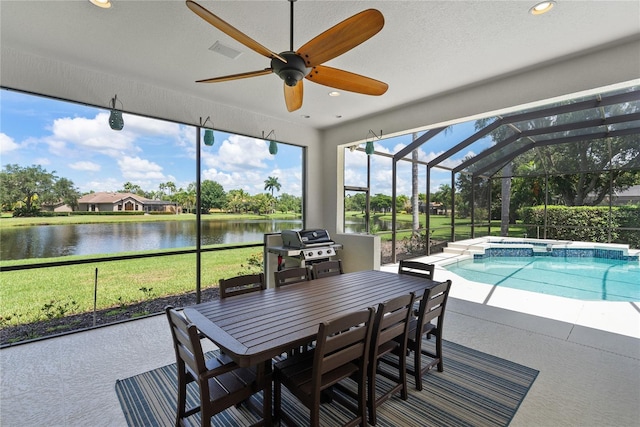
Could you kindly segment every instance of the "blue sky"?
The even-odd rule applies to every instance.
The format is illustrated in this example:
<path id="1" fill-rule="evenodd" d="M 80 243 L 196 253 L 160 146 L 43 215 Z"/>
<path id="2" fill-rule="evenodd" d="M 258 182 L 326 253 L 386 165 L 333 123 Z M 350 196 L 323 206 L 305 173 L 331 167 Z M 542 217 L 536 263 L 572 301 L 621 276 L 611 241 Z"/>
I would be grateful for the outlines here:
<path id="1" fill-rule="evenodd" d="M 70 179 L 81 192 L 121 190 L 126 181 L 139 185 L 146 191 L 157 191 L 161 183 L 174 182 L 179 189 L 195 181 L 195 127 L 182 125 L 128 114 L 123 115 L 125 125 L 122 131 L 112 131 L 108 125 L 109 110 L 91 107 L 8 91 L 0 90 L 0 158 L 2 167 L 8 164 L 17 164 L 21 166 L 40 165 L 49 172 L 55 171 L 57 176 Z M 277 176 L 282 186 L 280 192 L 300 196 L 302 180 L 301 158 L 302 150 L 298 147 L 278 143 L 277 155 L 268 154 L 268 141 L 216 131 L 214 146 L 202 146 L 202 179 L 214 180 L 222 185 L 225 190 L 242 189 L 253 195 L 264 192 L 264 181 L 270 176 Z M 454 126 L 451 131 L 439 135 L 420 148 L 420 160 L 429 161 L 453 145 L 473 133 L 473 122 Z M 391 194 L 391 160 L 373 155 L 371 193 Z M 363 152 L 346 152 L 346 185 L 366 186 L 366 156 Z M 376 151 L 395 153 L 412 141 L 412 134 L 375 141 Z M 410 166 L 401 161 L 398 171 L 398 194 L 411 194 Z M 450 173 L 437 171 L 432 174 L 432 192 L 442 184 L 450 184 Z M 420 167 L 420 192 L 424 194 L 426 182 L 424 167 Z M 457 161 L 473 150 L 473 145 L 458 157 Z"/>

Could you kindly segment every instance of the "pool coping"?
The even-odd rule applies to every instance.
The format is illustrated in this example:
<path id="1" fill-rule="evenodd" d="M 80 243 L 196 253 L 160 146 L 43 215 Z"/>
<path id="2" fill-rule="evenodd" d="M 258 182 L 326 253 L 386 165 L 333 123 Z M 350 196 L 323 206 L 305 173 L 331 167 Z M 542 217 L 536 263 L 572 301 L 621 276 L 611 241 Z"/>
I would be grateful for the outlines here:
<path id="1" fill-rule="evenodd" d="M 451 297 L 487 306 L 495 307 L 585 327 L 614 333 L 640 339 L 640 302 L 588 301 L 550 295 L 475 282 L 463 278 L 447 270 L 444 266 L 466 259 L 470 259 L 482 244 L 488 243 L 484 238 L 450 243 L 444 252 L 428 256 L 418 256 L 414 260 L 435 264 L 435 277 L 439 280 L 452 279 Z M 381 267 L 382 270 L 397 272 L 397 264 L 388 264 Z M 578 246 L 595 245 L 582 242 L 571 242 Z M 640 251 L 629 249 L 629 253 L 634 255 Z"/>

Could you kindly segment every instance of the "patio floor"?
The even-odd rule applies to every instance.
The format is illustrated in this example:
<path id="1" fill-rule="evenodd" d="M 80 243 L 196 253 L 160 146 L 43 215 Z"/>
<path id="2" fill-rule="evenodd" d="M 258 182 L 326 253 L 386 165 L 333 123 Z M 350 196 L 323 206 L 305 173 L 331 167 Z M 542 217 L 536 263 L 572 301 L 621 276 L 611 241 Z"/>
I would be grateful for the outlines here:
<path id="1" fill-rule="evenodd" d="M 520 293 L 503 293 L 492 289 L 479 290 L 456 276 L 446 316 L 445 339 L 537 369 L 540 373 L 513 420 L 511 426 L 593 425 L 606 426 L 637 426 L 640 419 L 640 315 L 635 305 L 635 320 L 617 308 L 584 304 L 568 308 L 564 300 L 532 300 Z M 156 316 L 0 350 L 0 373 L 1 377 L 0 426 L 44 425 L 55 426 L 126 426 L 125 421 L 114 391 L 115 381 L 174 362 L 174 355 L 169 331 L 164 316 Z M 437 278 L 448 278 L 448 272 L 437 266 Z M 387 265 L 384 270 L 396 271 L 397 266 Z M 559 308 L 571 314 L 557 314 Z"/>

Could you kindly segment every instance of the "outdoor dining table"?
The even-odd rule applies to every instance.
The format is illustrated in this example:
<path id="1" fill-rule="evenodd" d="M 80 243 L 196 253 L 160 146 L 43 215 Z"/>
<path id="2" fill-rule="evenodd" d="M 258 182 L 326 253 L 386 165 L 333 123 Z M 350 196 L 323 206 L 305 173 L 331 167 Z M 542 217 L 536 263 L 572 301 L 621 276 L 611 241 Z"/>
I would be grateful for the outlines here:
<path id="1" fill-rule="evenodd" d="M 425 289 L 437 283 L 428 279 L 375 270 L 368 270 L 337 275 L 223 299 L 215 300 L 184 308 L 185 315 L 203 334 L 217 345 L 240 366 L 254 366 L 314 340 L 317 334 L 319 323 L 354 311 L 371 307 L 397 296 L 413 292 L 421 296 Z"/>

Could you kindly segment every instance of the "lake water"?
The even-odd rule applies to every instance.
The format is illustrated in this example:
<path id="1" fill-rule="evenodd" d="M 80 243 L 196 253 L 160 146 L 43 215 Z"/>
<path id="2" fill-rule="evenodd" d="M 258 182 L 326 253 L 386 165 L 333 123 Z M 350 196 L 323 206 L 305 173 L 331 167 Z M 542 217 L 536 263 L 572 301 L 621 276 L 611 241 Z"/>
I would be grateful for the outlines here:
<path id="1" fill-rule="evenodd" d="M 0 250 L 0 259 L 11 260 L 79 255 L 112 254 L 121 252 L 196 247 L 196 221 L 160 221 L 158 222 L 83 224 L 24 227 L 17 227 L 2 230 Z M 245 221 L 211 220 L 202 220 L 202 245 L 262 242 L 264 233 L 278 232 L 284 229 L 301 229 L 301 220 L 294 221 L 266 220 L 262 221 L 250 220 Z"/>
<path id="2" fill-rule="evenodd" d="M 166 249 L 176 249 L 196 246 L 196 225 L 195 221 L 170 221 L 57 225 L 7 228 L 1 230 L 0 260 L 13 260 L 80 255 L 113 254 L 123 252 Z M 301 229 L 303 220 L 209 220 L 202 218 L 202 245 L 248 243 L 263 242 L 263 234 L 278 232 L 287 229 Z M 345 227 L 346 233 L 361 233 L 365 231 L 364 218 L 348 218 Z M 391 221 L 377 221 L 378 230 L 386 230 L 391 228 Z"/>

